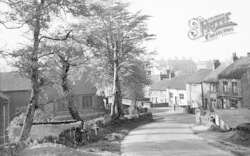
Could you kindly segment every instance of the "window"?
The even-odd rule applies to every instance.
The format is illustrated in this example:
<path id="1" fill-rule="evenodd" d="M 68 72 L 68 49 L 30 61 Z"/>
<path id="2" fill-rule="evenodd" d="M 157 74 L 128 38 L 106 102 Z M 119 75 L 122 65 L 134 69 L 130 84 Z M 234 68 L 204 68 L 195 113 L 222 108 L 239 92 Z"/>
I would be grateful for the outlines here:
<path id="1" fill-rule="evenodd" d="M 232 82 L 232 91 L 233 93 L 237 93 L 237 82 Z"/>
<path id="2" fill-rule="evenodd" d="M 184 99 L 184 94 L 179 94 L 180 99 Z"/>
<path id="3" fill-rule="evenodd" d="M 223 81 L 223 92 L 228 92 L 228 82 L 227 81 Z"/>
<path id="4" fill-rule="evenodd" d="M 216 85 L 213 83 L 211 83 L 210 86 L 210 91 L 212 92 L 216 92 Z"/>
<path id="5" fill-rule="evenodd" d="M 230 99 L 230 107 L 237 108 L 238 101 L 235 99 Z"/>
<path id="6" fill-rule="evenodd" d="M 173 93 L 170 92 L 169 95 L 170 98 L 173 98 Z"/>
<path id="7" fill-rule="evenodd" d="M 92 96 L 82 96 L 82 107 L 92 107 Z"/>

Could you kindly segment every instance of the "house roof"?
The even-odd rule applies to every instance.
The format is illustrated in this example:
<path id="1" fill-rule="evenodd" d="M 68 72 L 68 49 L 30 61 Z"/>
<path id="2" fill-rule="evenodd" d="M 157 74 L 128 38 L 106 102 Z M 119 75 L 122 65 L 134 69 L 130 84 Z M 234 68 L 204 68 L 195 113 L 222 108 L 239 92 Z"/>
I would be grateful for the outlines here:
<path id="1" fill-rule="evenodd" d="M 170 82 L 167 88 L 172 89 L 182 90 L 186 90 L 185 83 L 185 81 L 192 75 L 190 74 L 184 74 L 186 75 L 181 75 L 172 79 L 171 81 L 170 79 Z"/>
<path id="2" fill-rule="evenodd" d="M 234 62 L 221 72 L 218 76 L 220 78 L 226 78 L 233 79 L 231 78 L 240 79 L 246 72 L 246 71 L 250 69 L 250 57 L 241 57 Z"/>
<path id="3" fill-rule="evenodd" d="M 81 79 L 76 81 L 74 87 L 74 92 L 76 95 L 83 94 L 96 94 L 97 90 L 94 84 L 95 83 L 92 83 L 89 79 L 89 70 L 85 72 L 84 72 L 81 77 Z"/>
<path id="4" fill-rule="evenodd" d="M 205 78 L 203 81 L 204 82 L 217 82 L 218 80 L 218 75 L 228 66 L 224 65 L 221 65 L 213 71 L 206 77 Z"/>
<path id="5" fill-rule="evenodd" d="M 14 91 L 27 90 L 31 90 L 31 83 L 29 79 L 20 75 L 19 73 L 15 72 L 2 72 L 4 73 L 0 73 L 0 90 L 3 91 Z"/>
<path id="6" fill-rule="evenodd" d="M 199 70 L 190 76 L 185 82 L 186 83 L 201 83 L 204 79 L 205 77 L 209 75 L 212 71 L 212 69 L 201 69 Z"/>
<path id="7" fill-rule="evenodd" d="M 225 123 L 226 124 L 230 127 L 235 127 L 242 123 L 249 123 L 250 119 L 250 109 L 246 108 L 239 108 L 235 109 L 215 109 L 215 112 Z"/>
<path id="8" fill-rule="evenodd" d="M 186 75 L 181 75 L 170 80 L 166 79 L 163 80 L 158 82 L 159 83 L 155 83 L 150 90 L 161 91 L 165 91 L 167 88 L 172 89 L 184 90 L 186 89 L 185 86 L 185 80 L 191 76 L 191 74 L 184 74 Z"/>
<path id="9" fill-rule="evenodd" d="M 151 75 L 150 78 L 153 84 L 159 82 L 160 80 L 160 75 Z"/>
<path id="10" fill-rule="evenodd" d="M 151 88 L 149 89 L 152 91 L 165 91 L 167 89 L 168 85 L 170 82 L 170 80 L 164 79 L 163 80 L 153 84 Z"/>
<path id="11" fill-rule="evenodd" d="M 27 78 L 26 77 L 22 77 L 19 73 L 15 72 L 3 72 L 5 73 L 0 73 L 0 91 L 16 91 L 27 90 L 31 90 L 31 81 Z M 80 80 L 77 80 L 75 83 L 74 90 L 75 94 L 95 94 L 96 92 L 96 88 L 93 83 L 89 80 L 88 79 L 88 73 L 90 72 L 84 72 Z"/>

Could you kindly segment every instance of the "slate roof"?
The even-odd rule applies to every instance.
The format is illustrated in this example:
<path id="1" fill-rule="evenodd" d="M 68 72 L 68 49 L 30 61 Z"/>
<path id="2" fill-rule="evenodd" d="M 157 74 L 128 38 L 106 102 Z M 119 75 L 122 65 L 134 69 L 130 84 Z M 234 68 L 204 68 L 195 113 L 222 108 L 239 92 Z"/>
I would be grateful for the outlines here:
<path id="1" fill-rule="evenodd" d="M 18 91 L 27 90 L 31 90 L 31 81 L 27 78 L 22 76 L 16 72 L 2 72 L 4 73 L 0 73 L 0 91 Z M 89 80 L 88 81 L 88 76 L 89 72 L 87 71 L 85 72 L 84 72 L 80 80 L 77 80 L 75 83 L 74 90 L 75 94 L 95 94 L 97 90 L 93 83 Z"/>
<path id="2" fill-rule="evenodd" d="M 213 71 L 206 77 L 205 78 L 203 81 L 204 82 L 208 82 L 206 83 L 213 82 L 218 82 L 218 75 L 228 66 L 224 65 L 221 65 Z"/>
<path id="3" fill-rule="evenodd" d="M 201 69 L 199 70 L 190 76 L 185 82 L 188 83 L 201 83 L 204 79 L 205 77 L 209 75 L 212 71 L 212 69 Z"/>
<path id="4" fill-rule="evenodd" d="M 150 78 L 153 83 L 153 84 L 159 82 L 160 80 L 160 75 L 151 75 Z"/>
<path id="5" fill-rule="evenodd" d="M 191 76 L 191 74 L 184 74 L 186 75 L 181 75 L 170 80 L 166 79 L 163 80 L 158 82 L 159 83 L 156 83 L 152 86 L 150 90 L 161 91 L 166 91 L 167 88 L 171 89 L 186 90 L 185 84 L 185 80 Z"/>
<path id="6" fill-rule="evenodd" d="M 238 59 L 230 65 L 218 75 L 219 78 L 236 79 L 240 79 L 247 71 L 248 70 L 250 69 L 250 57 L 241 57 Z"/>
<path id="7" fill-rule="evenodd" d="M 167 88 L 172 89 L 182 90 L 186 90 L 185 83 L 185 81 L 192 75 L 190 74 L 184 74 L 186 75 L 181 75 L 172 79 L 168 85 Z"/>
<path id="8" fill-rule="evenodd" d="M 170 83 L 170 80 L 164 79 L 163 80 L 153 84 L 151 88 L 149 89 L 152 91 L 166 91 L 167 88 L 169 83 Z"/>
<path id="9" fill-rule="evenodd" d="M 215 113 L 230 127 L 234 128 L 240 124 L 243 123 L 249 123 L 250 119 L 250 109 L 246 108 L 239 108 L 237 109 L 215 109 Z"/>
<path id="10" fill-rule="evenodd" d="M 20 75 L 19 73 L 15 72 L 2 72 L 4 73 L 0 73 L 0 91 L 16 91 L 27 90 L 31 90 L 31 83 L 29 79 Z"/>

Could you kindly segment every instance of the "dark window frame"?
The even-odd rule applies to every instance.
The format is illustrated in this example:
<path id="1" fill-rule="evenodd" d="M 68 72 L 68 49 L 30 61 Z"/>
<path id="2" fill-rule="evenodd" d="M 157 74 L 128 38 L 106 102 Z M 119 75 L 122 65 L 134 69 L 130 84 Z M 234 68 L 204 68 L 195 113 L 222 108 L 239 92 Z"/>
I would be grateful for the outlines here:
<path id="1" fill-rule="evenodd" d="M 222 85 L 223 83 L 223 92 L 226 93 L 228 92 L 228 82 L 227 81 L 223 81 Z"/>
<path id="2" fill-rule="evenodd" d="M 171 92 L 169 92 L 169 98 L 173 98 L 173 93 Z"/>
<path id="3" fill-rule="evenodd" d="M 82 108 L 88 108 L 93 107 L 93 102 L 92 95 L 85 95 L 80 98 L 82 98 L 82 102 L 81 105 L 82 103 Z"/>
<path id="4" fill-rule="evenodd" d="M 232 82 L 232 93 L 237 93 L 237 82 Z"/>
<path id="5" fill-rule="evenodd" d="M 185 94 L 181 93 L 180 92 L 179 97 L 182 101 L 184 99 L 184 95 Z"/>

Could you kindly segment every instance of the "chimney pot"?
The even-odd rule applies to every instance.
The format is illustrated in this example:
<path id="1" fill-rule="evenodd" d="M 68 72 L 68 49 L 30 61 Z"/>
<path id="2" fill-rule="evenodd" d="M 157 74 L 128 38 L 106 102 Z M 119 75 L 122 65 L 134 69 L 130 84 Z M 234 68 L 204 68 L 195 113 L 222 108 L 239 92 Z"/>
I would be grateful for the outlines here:
<path id="1" fill-rule="evenodd" d="M 221 64 L 219 60 L 214 60 L 213 68 L 214 70 L 220 66 Z"/>
<path id="2" fill-rule="evenodd" d="M 236 53 L 233 53 L 233 62 L 235 62 L 238 58 L 236 55 Z"/>

